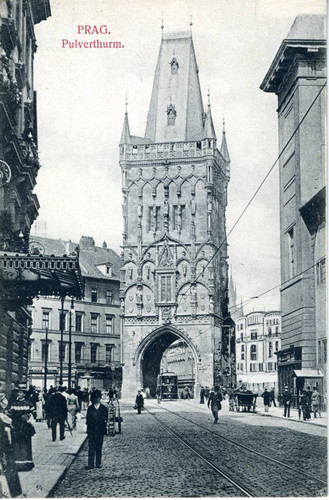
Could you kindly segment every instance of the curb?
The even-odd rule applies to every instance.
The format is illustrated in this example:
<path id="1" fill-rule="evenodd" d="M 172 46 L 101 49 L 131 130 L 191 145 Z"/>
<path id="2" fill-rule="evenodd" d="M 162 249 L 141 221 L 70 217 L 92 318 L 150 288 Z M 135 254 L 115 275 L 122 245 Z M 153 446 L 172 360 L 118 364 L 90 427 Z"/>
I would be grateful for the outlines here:
<path id="1" fill-rule="evenodd" d="M 87 439 L 87 434 L 84 439 L 81 443 L 77 450 L 72 458 L 71 462 L 67 465 L 63 471 L 58 477 L 54 484 L 50 489 L 48 493 L 46 494 L 44 498 L 52 498 L 53 491 L 54 491 L 57 486 L 64 478 L 69 468 L 75 460 L 77 457 L 81 449 L 85 443 Z"/>
<path id="2" fill-rule="evenodd" d="M 328 427 L 325 425 L 320 424 L 313 422 L 315 421 L 308 422 L 308 421 L 293 419 L 290 417 L 282 417 L 278 415 L 269 414 L 270 413 L 268 413 L 263 412 L 258 414 L 267 417 L 269 417 L 281 419 L 285 419 L 288 421 L 292 422 L 296 422 L 309 425 L 320 427 L 325 429 Z"/>

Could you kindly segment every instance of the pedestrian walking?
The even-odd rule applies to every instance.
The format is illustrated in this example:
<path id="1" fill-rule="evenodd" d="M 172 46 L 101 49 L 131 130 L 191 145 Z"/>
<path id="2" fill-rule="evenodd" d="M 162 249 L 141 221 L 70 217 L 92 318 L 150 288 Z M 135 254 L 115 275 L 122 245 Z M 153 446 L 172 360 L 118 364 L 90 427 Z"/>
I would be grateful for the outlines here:
<path id="1" fill-rule="evenodd" d="M 31 402 L 26 400 L 26 388 L 24 384 L 19 384 L 16 393 L 15 399 L 9 407 L 7 411 L 9 416 L 12 420 L 12 438 L 14 455 L 17 471 L 28 471 L 35 467 L 34 466 L 32 455 L 32 437 L 35 433 L 34 427 L 30 421 L 35 410 Z"/>
<path id="2" fill-rule="evenodd" d="M 312 406 L 312 410 L 314 414 L 314 418 L 316 418 L 316 414 L 318 413 L 318 414 L 321 419 L 321 415 L 319 410 L 320 406 L 320 395 L 316 388 L 317 387 L 313 387 L 312 400 L 311 398 Z"/>
<path id="3" fill-rule="evenodd" d="M 67 403 L 67 407 L 69 420 L 69 427 L 73 430 L 77 429 L 76 428 L 77 414 L 80 410 L 79 406 L 78 397 L 74 392 L 72 388 L 68 389 Z"/>
<path id="4" fill-rule="evenodd" d="M 219 386 L 215 386 L 214 390 L 215 391 L 210 393 L 207 405 L 211 409 L 214 419 L 214 424 L 217 424 L 218 420 L 218 411 L 222 408 L 221 404 L 222 398 L 223 400 L 222 395 L 219 389 Z"/>
<path id="5" fill-rule="evenodd" d="M 106 428 L 108 417 L 108 410 L 101 402 L 101 391 L 96 390 L 92 392 L 91 399 L 91 404 L 88 408 L 86 417 L 87 431 L 89 444 L 88 457 L 88 469 L 94 469 L 95 458 L 96 456 L 96 467 L 101 469 L 102 455 L 102 449 L 104 436 L 106 433 Z"/>
<path id="6" fill-rule="evenodd" d="M 285 390 L 283 394 L 284 416 L 289 418 L 290 416 L 290 410 L 292 402 L 292 395 L 290 391 L 288 386 L 285 386 Z"/>
<path id="7" fill-rule="evenodd" d="M 188 400 L 190 399 L 190 391 L 188 386 L 187 385 L 184 389 L 184 393 L 185 399 L 189 399 Z"/>
<path id="8" fill-rule="evenodd" d="M 204 404 L 205 400 L 204 388 L 202 387 L 201 386 L 200 395 L 200 404 Z"/>
<path id="9" fill-rule="evenodd" d="M 210 393 L 209 388 L 207 385 L 204 389 L 204 395 L 206 402 L 208 402 L 209 394 Z"/>
<path id="10" fill-rule="evenodd" d="M 137 409 L 137 414 L 141 414 L 141 411 L 144 405 L 144 399 L 141 393 L 141 390 L 138 390 L 138 391 L 135 402 L 135 409 Z"/>
<path id="11" fill-rule="evenodd" d="M 270 393 L 266 387 L 261 397 L 263 397 L 264 405 L 264 409 L 266 413 L 267 411 L 268 413 L 270 404 L 271 400 L 271 396 Z"/>
<path id="12" fill-rule="evenodd" d="M 157 403 L 160 404 L 161 402 L 161 391 L 160 387 L 157 387 L 156 392 L 157 399 Z"/>
<path id="13" fill-rule="evenodd" d="M 275 395 L 275 391 L 273 387 L 269 392 L 270 392 L 270 400 L 272 404 L 273 402 L 273 406 L 276 407 Z"/>
<path id="14" fill-rule="evenodd" d="M 67 403 L 66 399 L 62 394 L 63 388 L 55 389 L 55 392 L 51 396 L 48 405 L 48 415 L 51 420 L 52 438 L 52 442 L 56 441 L 57 425 L 59 425 L 60 435 L 60 439 L 61 441 L 65 439 L 65 422 L 67 419 Z"/>
<path id="15" fill-rule="evenodd" d="M 310 419 L 309 402 L 309 396 L 307 393 L 307 391 L 303 390 L 302 393 L 300 401 L 300 406 L 302 413 L 304 422 L 305 421 L 309 419 Z"/>

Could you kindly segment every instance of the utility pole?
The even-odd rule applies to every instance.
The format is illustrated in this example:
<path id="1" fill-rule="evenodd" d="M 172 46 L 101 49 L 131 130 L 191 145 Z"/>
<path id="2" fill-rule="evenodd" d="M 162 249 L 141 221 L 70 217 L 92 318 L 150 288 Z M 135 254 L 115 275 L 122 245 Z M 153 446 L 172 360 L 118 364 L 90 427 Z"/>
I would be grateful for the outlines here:
<path id="1" fill-rule="evenodd" d="M 59 380 L 60 385 L 63 385 L 63 345 L 64 325 L 64 305 L 65 295 L 61 295 L 61 303 L 60 324 L 60 382 Z"/>
<path id="2" fill-rule="evenodd" d="M 46 328 L 45 335 L 46 350 L 45 351 L 44 370 L 44 393 L 47 389 L 47 372 L 48 354 L 48 328 Z"/>
<path id="3" fill-rule="evenodd" d="M 74 308 L 74 301 L 72 296 L 71 301 L 71 303 L 69 315 L 69 342 L 68 361 L 68 388 L 71 389 L 71 379 L 72 359 L 72 311 Z"/>

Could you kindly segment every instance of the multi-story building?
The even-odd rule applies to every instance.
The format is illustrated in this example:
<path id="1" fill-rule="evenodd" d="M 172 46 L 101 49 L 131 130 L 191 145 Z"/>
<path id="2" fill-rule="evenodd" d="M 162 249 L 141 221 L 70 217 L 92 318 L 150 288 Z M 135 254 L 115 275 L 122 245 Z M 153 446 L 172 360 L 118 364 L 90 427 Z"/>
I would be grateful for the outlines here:
<path id="1" fill-rule="evenodd" d="M 36 95 L 33 82 L 33 60 L 37 48 L 34 30 L 34 26 L 50 16 L 50 7 L 49 0 L 1 0 L 0 5 L 0 391 L 9 394 L 17 382 L 26 382 L 27 377 L 29 333 L 31 317 L 27 309 L 34 296 L 41 292 L 50 294 L 67 292 L 80 297 L 83 293 L 79 276 L 79 265 L 76 257 L 64 258 L 60 257 L 54 258 L 27 254 L 31 226 L 38 214 L 39 205 L 37 197 L 33 192 L 39 168 L 36 109 Z M 61 280 L 65 271 L 65 283 Z"/>
<path id="2" fill-rule="evenodd" d="M 162 358 L 160 368 L 160 372 L 174 372 L 177 376 L 178 389 L 179 395 L 185 387 L 189 387 L 190 394 L 194 396 L 194 383 L 195 379 L 194 368 L 194 360 L 192 351 L 186 343 L 181 340 L 176 340 L 165 352 Z"/>
<path id="3" fill-rule="evenodd" d="M 123 311 L 124 396 L 133 395 L 136 387 L 149 387 L 154 394 L 163 352 L 176 340 L 185 341 L 193 354 L 195 387 L 197 393 L 201 385 L 226 384 L 226 372 L 232 361 L 225 338 L 227 330 L 223 326 L 228 316 L 228 277 L 226 227 L 227 188 L 230 176 L 230 160 L 224 130 L 220 151 L 217 147 L 217 139 L 213 123 L 210 102 L 204 112 L 197 65 L 191 32 L 163 33 L 161 42 L 144 138 L 131 135 L 126 111 L 120 143 L 120 161 L 123 183 L 123 212 L 124 224 L 121 278 L 121 294 Z"/>
<path id="4" fill-rule="evenodd" d="M 32 312 L 33 326 L 30 340 L 29 379 L 32 384 L 43 388 L 45 384 L 45 373 L 47 369 L 47 386 L 58 384 L 61 380 L 66 386 L 70 375 L 72 384 L 90 388 L 95 387 L 107 389 L 114 385 L 120 388 L 122 379 L 121 356 L 119 283 L 120 257 L 104 243 L 102 247 L 97 247 L 91 237 L 82 236 L 78 245 L 72 242 L 33 236 L 29 247 L 37 247 L 48 254 L 61 255 L 76 252 L 78 247 L 80 266 L 85 288 L 85 294 L 83 299 L 72 302 L 69 296 L 63 299 L 63 305 L 60 297 L 41 296 L 33 301 Z"/>
<path id="5" fill-rule="evenodd" d="M 277 360 L 276 354 L 281 350 L 281 315 L 279 311 L 272 311 L 268 312 L 256 311 L 236 319 L 236 363 L 237 380 L 245 383 L 249 389 L 255 392 L 262 392 L 266 386 L 269 389 L 274 388 L 277 394 L 278 389 Z"/>
<path id="6" fill-rule="evenodd" d="M 261 86 L 262 91 L 275 93 L 278 97 L 278 114 L 280 165 L 280 216 L 281 272 L 282 349 L 278 354 L 278 364 L 280 393 L 287 384 L 297 397 L 305 386 L 317 386 L 322 396 L 326 396 L 326 310 L 326 226 L 325 222 L 326 204 L 326 150 L 325 146 L 326 86 L 327 81 L 326 60 L 326 17 L 321 15 L 299 15 L 295 20 L 286 39 L 282 43 Z"/>

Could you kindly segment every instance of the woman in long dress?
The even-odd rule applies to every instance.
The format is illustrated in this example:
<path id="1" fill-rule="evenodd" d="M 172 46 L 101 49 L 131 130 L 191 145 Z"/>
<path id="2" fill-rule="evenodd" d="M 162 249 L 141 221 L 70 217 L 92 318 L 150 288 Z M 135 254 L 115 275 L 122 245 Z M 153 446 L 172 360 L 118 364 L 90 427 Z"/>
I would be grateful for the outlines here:
<path id="1" fill-rule="evenodd" d="M 26 390 L 20 384 L 17 390 L 15 398 L 8 408 L 8 413 L 12 421 L 12 436 L 14 456 L 16 465 L 18 471 L 26 471 L 31 470 L 34 466 L 32 455 L 32 437 L 35 433 L 35 430 L 33 426 L 29 421 L 35 409 L 31 403 L 25 399 Z"/>
<path id="2" fill-rule="evenodd" d="M 77 416 L 76 418 L 77 413 L 79 410 L 79 404 L 77 395 L 74 393 L 72 389 L 68 389 L 67 403 L 69 422 L 69 424 L 72 430 L 76 430 L 76 424 Z"/>

